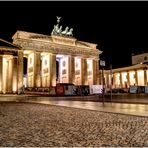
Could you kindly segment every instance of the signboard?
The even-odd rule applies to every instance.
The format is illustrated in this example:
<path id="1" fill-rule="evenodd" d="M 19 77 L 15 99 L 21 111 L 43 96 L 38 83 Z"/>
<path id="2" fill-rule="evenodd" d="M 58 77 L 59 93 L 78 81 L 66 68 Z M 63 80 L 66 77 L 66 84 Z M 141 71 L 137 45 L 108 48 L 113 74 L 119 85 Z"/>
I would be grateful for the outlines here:
<path id="1" fill-rule="evenodd" d="M 66 89 L 65 87 L 65 95 L 75 95 L 75 86 L 71 85 L 66 87 L 68 88 Z"/>
<path id="2" fill-rule="evenodd" d="M 129 90 L 130 93 L 137 93 L 137 91 L 138 87 L 136 86 L 131 86 Z"/>
<path id="3" fill-rule="evenodd" d="M 59 84 L 57 84 L 55 88 L 56 94 L 59 95 L 64 95 L 64 86 Z"/>
<path id="4" fill-rule="evenodd" d="M 145 93 L 145 86 L 138 86 L 138 91 L 136 92 L 141 93 Z"/>
<path id="5" fill-rule="evenodd" d="M 100 60 L 100 64 L 101 66 L 105 66 L 105 61 Z"/>
<path id="6" fill-rule="evenodd" d="M 54 87 L 50 87 L 49 94 L 56 94 L 55 89 Z"/>
<path id="7" fill-rule="evenodd" d="M 90 85 L 89 88 L 90 86 L 89 91 L 90 89 L 90 94 L 102 94 L 103 92 L 103 85 Z"/>
<path id="8" fill-rule="evenodd" d="M 148 93 L 148 86 L 145 86 L 145 93 Z"/>

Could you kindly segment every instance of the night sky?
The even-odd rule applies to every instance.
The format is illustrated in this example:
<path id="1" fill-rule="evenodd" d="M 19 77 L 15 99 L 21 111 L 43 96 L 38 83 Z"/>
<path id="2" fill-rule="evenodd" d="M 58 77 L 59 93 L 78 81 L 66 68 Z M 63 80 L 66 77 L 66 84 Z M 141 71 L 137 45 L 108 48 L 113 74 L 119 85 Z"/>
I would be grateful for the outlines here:
<path id="1" fill-rule="evenodd" d="M 141 2 L 135 1 L 128 2 L 130 1 L 95 1 L 91 2 L 83 1 L 64 1 L 43 1 L 45 2 L 39 1 L 25 1 L 27 2 L 18 1 L 14 2 L 10 1 L 2 2 L 1 0 L 0 5 L 0 38 L 4 39 L 8 41 L 12 42 L 11 38 L 17 30 L 19 30 L 50 35 L 53 28 L 54 24 L 56 24 L 56 16 L 61 16 L 62 18 L 60 24 L 64 28 L 67 26 L 74 29 L 73 33 L 75 38 L 80 41 L 84 41 L 98 44 L 97 48 L 103 51 L 102 55 L 100 57 L 101 59 L 106 61 L 106 69 L 108 69 L 110 64 L 112 64 L 113 68 L 117 68 L 131 65 L 131 53 L 138 52 L 147 51 L 148 47 L 148 2 L 145 1 Z"/>

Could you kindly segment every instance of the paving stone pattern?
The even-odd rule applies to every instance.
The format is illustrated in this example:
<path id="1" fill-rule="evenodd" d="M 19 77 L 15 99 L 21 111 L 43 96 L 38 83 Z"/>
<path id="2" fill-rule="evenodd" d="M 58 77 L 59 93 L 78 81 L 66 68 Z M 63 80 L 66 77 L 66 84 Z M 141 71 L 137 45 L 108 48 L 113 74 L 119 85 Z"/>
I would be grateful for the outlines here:
<path id="1" fill-rule="evenodd" d="M 25 103 L 6 103 L 2 102 L 4 103 L 0 103 L 0 147 L 77 147 L 81 146 L 86 147 L 106 147 L 110 146 L 114 147 L 118 146 L 131 147 L 139 147 L 148 146 L 148 117 L 142 117 L 109 113 L 80 109 L 64 107 L 48 105 L 41 104 Z"/>

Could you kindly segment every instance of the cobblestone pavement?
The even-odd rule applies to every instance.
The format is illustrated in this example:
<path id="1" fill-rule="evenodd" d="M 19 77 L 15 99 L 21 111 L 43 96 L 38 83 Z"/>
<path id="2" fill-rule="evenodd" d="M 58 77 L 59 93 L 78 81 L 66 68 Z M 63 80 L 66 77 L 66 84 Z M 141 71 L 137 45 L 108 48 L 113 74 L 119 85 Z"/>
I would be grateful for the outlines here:
<path id="1" fill-rule="evenodd" d="M 2 102 L 4 103 L 0 103 L 0 146 L 3 147 L 61 147 L 59 146 L 68 147 L 76 147 L 83 146 L 87 147 L 112 146 L 139 147 L 148 146 L 148 117 L 144 117 L 118 114 L 95 111 L 88 110 L 56 106 L 39 104 L 27 103 L 6 103 Z"/>

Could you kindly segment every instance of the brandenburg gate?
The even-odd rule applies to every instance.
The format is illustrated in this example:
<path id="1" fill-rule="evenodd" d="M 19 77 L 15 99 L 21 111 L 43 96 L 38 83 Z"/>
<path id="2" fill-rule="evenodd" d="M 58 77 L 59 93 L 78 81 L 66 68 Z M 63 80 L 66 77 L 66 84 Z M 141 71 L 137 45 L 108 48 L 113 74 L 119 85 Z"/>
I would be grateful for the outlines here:
<path id="1" fill-rule="evenodd" d="M 76 85 L 92 85 L 99 84 L 98 71 L 99 73 L 99 54 L 103 53 L 97 49 L 97 44 L 80 41 L 73 37 L 73 28 L 66 27 L 62 32 L 62 26 L 59 26 L 60 21 L 60 17 L 57 17 L 57 25 L 55 25 L 50 36 L 22 31 L 18 31 L 14 34 L 12 38 L 13 40 L 13 44 L 21 48 L 17 49 L 17 54 L 14 58 L 12 54 L 10 59 L 13 59 L 9 66 L 11 74 L 9 72 L 8 77 L 11 82 L 8 86 L 5 86 L 6 83 L 1 81 L 1 93 L 13 92 L 14 93 L 21 89 L 24 84 L 23 81 L 23 68 L 24 66 L 23 59 L 27 57 L 27 87 L 45 87 L 56 86 L 56 83 L 72 83 Z M 2 58 L 7 58 L 7 55 L 3 55 Z M 8 88 L 5 87 L 10 87 Z"/>

